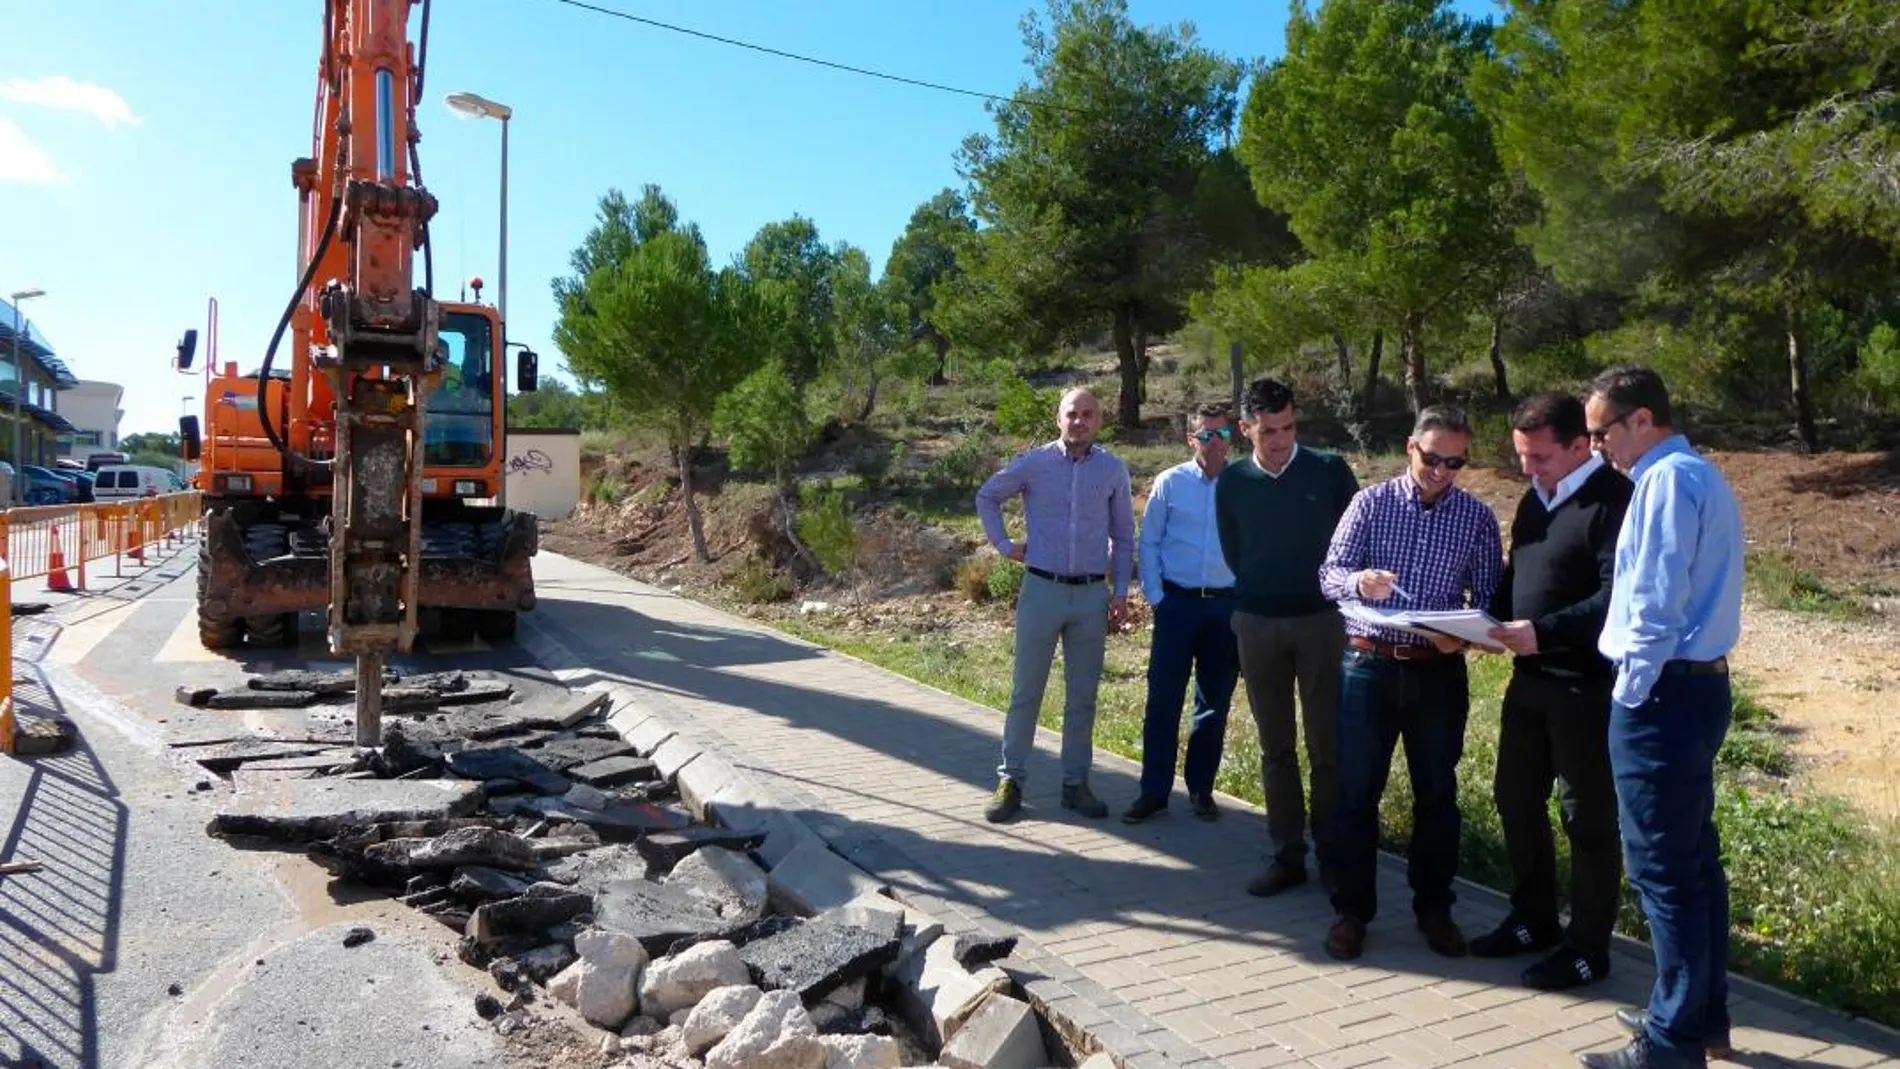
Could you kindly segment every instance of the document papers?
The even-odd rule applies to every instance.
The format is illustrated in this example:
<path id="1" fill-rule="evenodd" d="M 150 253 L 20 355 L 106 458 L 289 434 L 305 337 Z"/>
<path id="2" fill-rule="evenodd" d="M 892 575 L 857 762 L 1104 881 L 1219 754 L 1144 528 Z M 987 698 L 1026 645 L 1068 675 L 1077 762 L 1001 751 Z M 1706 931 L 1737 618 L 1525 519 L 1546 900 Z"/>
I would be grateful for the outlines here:
<path id="1" fill-rule="evenodd" d="M 1370 625 L 1389 628 L 1430 638 L 1439 635 L 1449 635 L 1494 652 L 1502 651 L 1503 647 L 1489 637 L 1489 631 L 1501 623 L 1480 608 L 1443 611 L 1399 610 L 1371 607 L 1357 601 L 1347 600 L 1336 604 L 1342 616 Z"/>

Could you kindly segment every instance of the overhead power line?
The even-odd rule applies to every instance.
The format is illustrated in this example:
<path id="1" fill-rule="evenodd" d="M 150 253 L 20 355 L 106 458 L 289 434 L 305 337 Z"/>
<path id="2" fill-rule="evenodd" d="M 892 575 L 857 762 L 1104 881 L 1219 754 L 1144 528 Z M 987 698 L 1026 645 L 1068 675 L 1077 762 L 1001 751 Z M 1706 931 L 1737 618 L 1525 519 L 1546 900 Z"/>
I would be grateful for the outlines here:
<path id="1" fill-rule="evenodd" d="M 1002 95 L 948 85 L 824 59 L 694 29 L 580 0 L 551 0 L 556 3 L 597 14 L 734 47 L 845 72 L 926 89 L 997 102 L 1079 113 L 1085 109 L 1009 95 Z"/>

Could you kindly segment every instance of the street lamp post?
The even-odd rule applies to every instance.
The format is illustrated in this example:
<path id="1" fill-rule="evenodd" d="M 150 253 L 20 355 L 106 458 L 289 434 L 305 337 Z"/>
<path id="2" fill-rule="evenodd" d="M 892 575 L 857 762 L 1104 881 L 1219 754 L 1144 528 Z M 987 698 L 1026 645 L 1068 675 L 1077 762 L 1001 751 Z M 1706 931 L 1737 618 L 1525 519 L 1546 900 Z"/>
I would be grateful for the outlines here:
<path id="1" fill-rule="evenodd" d="M 12 411 L 11 451 L 14 469 L 11 491 L 13 502 L 22 502 L 23 450 L 22 403 L 25 385 L 21 355 L 21 336 L 24 321 L 21 306 L 22 301 L 46 295 L 43 289 L 28 289 L 10 294 L 10 302 L 13 306 L 15 317 L 12 345 L 14 380 Z"/>
<path id="2" fill-rule="evenodd" d="M 501 152 L 498 288 L 497 304 L 505 336 L 507 320 L 507 293 L 508 259 L 507 243 L 508 227 L 508 130 L 512 112 L 511 107 L 488 100 L 474 93 L 459 92 L 448 95 L 445 102 L 450 109 L 464 116 L 499 119 L 502 125 Z"/>

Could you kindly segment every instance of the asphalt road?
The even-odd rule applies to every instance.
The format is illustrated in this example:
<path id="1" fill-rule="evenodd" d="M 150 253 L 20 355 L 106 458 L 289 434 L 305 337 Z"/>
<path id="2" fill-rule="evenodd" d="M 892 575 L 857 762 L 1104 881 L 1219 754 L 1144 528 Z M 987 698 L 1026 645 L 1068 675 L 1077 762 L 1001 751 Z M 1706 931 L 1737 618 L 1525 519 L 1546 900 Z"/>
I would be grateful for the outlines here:
<path id="1" fill-rule="evenodd" d="M 42 1066 L 48 1069 L 399 1066 L 409 1069 L 483 1069 L 519 1063 L 474 1011 L 474 994 L 494 987 L 453 955 L 455 935 L 437 922 L 379 896 L 352 894 L 295 852 L 236 848 L 205 833 L 206 822 L 229 784 L 180 758 L 172 743 L 239 730 L 259 715 L 191 710 L 171 697 L 179 683 L 230 684 L 245 671 L 324 664 L 320 633 L 307 634 L 305 648 L 234 661 L 196 650 L 188 546 L 117 591 L 81 599 L 23 590 L 14 599 L 54 602 L 49 614 L 15 619 L 16 695 L 27 711 L 53 709 L 77 726 L 79 745 L 55 757 L 0 758 L 0 860 L 40 860 L 42 872 L 0 878 L 0 1066 Z M 556 685 L 515 647 L 442 652 L 404 659 L 414 667 L 501 666 L 523 689 Z M 358 924 L 376 932 L 373 942 L 345 949 L 342 936 Z"/>

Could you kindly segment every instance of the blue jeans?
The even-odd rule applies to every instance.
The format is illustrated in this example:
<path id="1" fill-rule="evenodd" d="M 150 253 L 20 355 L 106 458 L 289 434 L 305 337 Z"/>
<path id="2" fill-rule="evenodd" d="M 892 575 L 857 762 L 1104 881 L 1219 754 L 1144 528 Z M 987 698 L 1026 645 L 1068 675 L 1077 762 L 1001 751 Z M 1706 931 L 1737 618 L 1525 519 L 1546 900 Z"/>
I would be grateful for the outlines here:
<path id="1" fill-rule="evenodd" d="M 1714 761 L 1730 724 L 1733 703 L 1727 675 L 1690 675 L 1680 662 L 1670 662 L 1644 705 L 1634 708 L 1612 702 L 1610 745 L 1629 880 L 1640 896 L 1648 922 L 1657 975 L 1648 1009 L 1648 1032 L 1651 1042 L 1696 1066 L 1704 1062 L 1706 1037 L 1728 1030 L 1729 893 L 1714 819 Z"/>
<path id="2" fill-rule="evenodd" d="M 1403 661 L 1349 647 L 1343 656 L 1339 719 L 1340 800 L 1333 831 L 1337 854 L 1337 884 L 1331 899 L 1336 910 L 1369 924 L 1377 912 L 1378 815 L 1396 747 L 1402 738 L 1413 795 L 1413 827 L 1408 852 L 1408 877 L 1415 915 L 1448 911 L 1456 898 L 1452 888 L 1458 865 L 1461 827 L 1455 770 L 1461 758 L 1469 709 L 1468 670 L 1462 655 Z"/>
<path id="3" fill-rule="evenodd" d="M 1192 673 L 1194 703 L 1182 778 L 1190 794 L 1211 793 L 1221 760 L 1230 705 L 1239 672 L 1238 651 L 1230 621 L 1237 602 L 1231 597 L 1197 597 L 1182 593 L 1168 593 L 1155 609 L 1147 683 L 1147 698 L 1144 718 L 1141 795 L 1164 801 L 1172 791 L 1184 693 Z"/>

